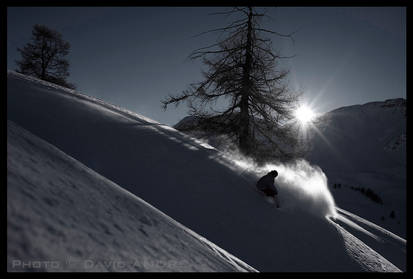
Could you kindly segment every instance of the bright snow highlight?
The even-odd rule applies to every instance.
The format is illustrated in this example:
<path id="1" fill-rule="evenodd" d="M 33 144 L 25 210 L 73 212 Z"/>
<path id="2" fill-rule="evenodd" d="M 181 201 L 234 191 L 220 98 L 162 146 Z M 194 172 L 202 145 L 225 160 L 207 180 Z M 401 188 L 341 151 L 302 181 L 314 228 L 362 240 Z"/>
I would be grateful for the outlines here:
<path id="1" fill-rule="evenodd" d="M 278 171 L 278 175 L 274 182 L 279 192 L 279 198 L 283 208 L 290 210 L 298 209 L 308 211 L 319 217 L 336 217 L 335 203 L 332 195 L 328 188 L 327 177 L 319 167 L 310 165 L 306 160 L 301 159 L 289 164 L 276 163 L 259 166 L 251 159 L 245 157 L 238 153 L 230 153 L 226 152 L 224 156 L 229 161 L 228 166 L 235 165 L 243 172 L 247 172 L 251 177 L 249 179 L 254 187 L 254 182 L 263 175 L 274 169 Z"/>

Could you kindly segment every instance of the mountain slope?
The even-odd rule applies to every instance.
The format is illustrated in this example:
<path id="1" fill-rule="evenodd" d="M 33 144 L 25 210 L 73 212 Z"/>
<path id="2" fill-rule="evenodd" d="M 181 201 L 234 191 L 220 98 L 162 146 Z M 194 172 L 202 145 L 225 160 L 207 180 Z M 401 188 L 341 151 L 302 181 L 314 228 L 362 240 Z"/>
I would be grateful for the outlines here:
<path id="1" fill-rule="evenodd" d="M 228 157 L 207 145 L 201 145 L 195 140 L 171 128 L 80 94 L 9 72 L 8 77 L 8 118 L 54 145 L 100 174 L 147 201 L 175 219 L 261 271 L 400 271 L 394 265 L 343 230 L 339 229 L 325 216 L 336 216 L 334 202 L 327 188 L 327 181 L 322 171 L 304 162 L 299 163 L 295 166 L 270 166 L 260 170 L 246 171 L 243 162 Z M 272 167 L 282 170 L 277 177 L 283 210 L 277 212 L 255 191 L 253 186 L 258 177 Z M 346 241 L 353 244 L 353 252 L 349 253 L 345 246 Z M 362 256 L 367 265 L 357 260 Z"/>
<path id="2" fill-rule="evenodd" d="M 312 147 L 307 159 L 321 167 L 328 177 L 331 185 L 340 184 L 340 189 L 331 187 L 337 204 L 341 207 L 378 224 L 402 237 L 406 237 L 406 183 L 406 99 L 394 99 L 380 102 L 373 102 L 362 105 L 356 105 L 337 109 L 325 114 L 318 119 L 310 131 L 309 143 Z M 370 199 L 359 190 L 368 190 L 382 200 L 382 204 Z M 396 217 L 391 218 L 392 211 Z"/>
<path id="3" fill-rule="evenodd" d="M 339 108 L 325 114 L 318 119 L 314 125 L 318 132 L 313 132 L 313 137 L 310 143 L 313 148 L 308 157 L 311 161 L 319 165 L 325 170 L 376 171 L 391 170 L 395 168 L 400 168 L 405 169 L 406 159 L 405 139 L 406 133 L 406 100 L 402 99 L 394 99 L 381 102 L 374 102 L 365 104 Z"/>
<path id="4" fill-rule="evenodd" d="M 328 178 L 330 188 L 336 202 L 339 206 L 370 220 L 401 236 L 406 237 L 406 115 L 406 100 L 402 98 L 338 108 L 319 117 L 303 131 L 303 140 L 309 151 L 304 157 L 313 164 L 320 166 Z M 196 124 L 198 118 L 187 116 L 180 121 L 173 127 L 190 135 L 198 138 L 220 149 L 234 152 L 233 144 L 224 135 L 216 135 L 198 130 L 187 130 L 187 127 Z"/>
<path id="5" fill-rule="evenodd" d="M 8 120 L 7 127 L 7 236 L 8 242 L 7 265 L 8 271 L 200 271 L 255 271 L 254 269 L 178 223 L 140 199 L 76 161 L 54 147 L 19 127 Z"/>

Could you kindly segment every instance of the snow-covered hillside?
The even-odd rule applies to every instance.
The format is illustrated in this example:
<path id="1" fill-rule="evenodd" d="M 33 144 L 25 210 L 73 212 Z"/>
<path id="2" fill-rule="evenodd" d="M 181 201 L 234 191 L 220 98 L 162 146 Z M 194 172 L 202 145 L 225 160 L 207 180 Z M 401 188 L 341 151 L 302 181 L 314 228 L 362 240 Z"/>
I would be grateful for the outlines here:
<path id="1" fill-rule="evenodd" d="M 379 170 L 381 172 L 387 170 L 391 172 L 393 169 L 398 168 L 405 170 L 406 164 L 406 99 L 393 99 L 382 102 L 376 102 L 340 108 L 327 113 L 320 117 L 314 124 L 317 129 L 311 140 L 313 148 L 308 157 L 311 161 L 319 165 L 326 170 L 342 170 L 372 172 Z"/>
<path id="2" fill-rule="evenodd" d="M 338 205 L 374 222 L 403 237 L 406 237 L 406 155 L 406 99 L 393 99 L 381 102 L 373 102 L 362 105 L 356 105 L 337 109 L 325 114 L 318 119 L 310 131 L 309 143 L 312 148 L 306 159 L 321 167 L 328 177 L 333 194 Z M 362 188 L 369 189 L 382 200 L 382 204 L 374 201 L 361 193 Z M 340 184 L 341 187 L 332 187 L 335 184 Z M 394 218 L 390 217 L 392 211 L 394 211 Z"/>
<path id="3" fill-rule="evenodd" d="M 309 151 L 305 157 L 311 163 L 319 166 L 327 176 L 330 188 L 336 202 L 339 206 L 370 220 L 403 237 L 406 236 L 406 115 L 406 99 L 392 99 L 381 102 L 376 102 L 339 108 L 318 117 L 315 122 L 308 126 L 303 131 L 304 138 L 303 142 Z M 197 118 L 189 116 L 184 118 L 173 127 L 177 129 L 211 144 L 221 150 L 234 151 L 234 145 L 224 135 L 215 135 L 198 130 L 187 130 L 187 127 L 192 126 L 197 123 Z M 377 197 L 382 203 L 373 200 Z M 367 196 L 361 191 L 368 192 Z"/>
<path id="4" fill-rule="evenodd" d="M 8 243 L 7 266 L 8 271 L 255 271 L 253 268 L 173 220 L 134 195 L 96 173 L 59 150 L 9 121 L 7 127 L 7 237 Z"/>
<path id="5" fill-rule="evenodd" d="M 322 170 L 304 161 L 291 165 L 268 165 L 259 169 L 244 158 L 231 157 L 170 127 L 81 94 L 11 72 L 8 72 L 7 115 L 8 119 L 53 145 L 101 175 L 148 202 L 174 219 L 213 242 L 260 271 L 397 271 L 404 270 L 405 241 L 369 223 L 358 216 L 336 211 L 334 200 L 327 186 L 327 179 Z M 274 209 L 253 187 L 258 177 L 272 168 L 280 169 L 278 181 L 282 210 Z M 362 237 L 370 237 L 364 243 Z"/>

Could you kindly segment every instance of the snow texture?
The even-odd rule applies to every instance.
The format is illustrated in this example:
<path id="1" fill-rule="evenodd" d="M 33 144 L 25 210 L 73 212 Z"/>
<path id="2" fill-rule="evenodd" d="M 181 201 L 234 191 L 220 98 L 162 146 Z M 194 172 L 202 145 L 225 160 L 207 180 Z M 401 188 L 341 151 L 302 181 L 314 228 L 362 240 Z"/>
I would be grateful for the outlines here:
<path id="1" fill-rule="evenodd" d="M 333 217 L 334 211 L 331 195 L 336 205 L 359 215 L 402 237 L 406 236 L 407 217 L 406 208 L 406 99 L 393 99 L 385 101 L 369 103 L 340 108 L 319 116 L 315 122 L 309 125 L 303 131 L 303 140 L 310 148 L 306 158 L 311 164 L 310 168 L 304 159 L 294 164 L 302 166 L 293 168 L 280 164 L 272 166 L 276 169 L 283 169 L 282 174 L 291 173 L 294 178 L 284 188 L 283 174 L 276 180 L 282 190 L 288 189 L 293 194 L 294 198 L 304 197 L 307 203 L 300 201 L 297 205 L 305 209 L 309 207 L 309 197 L 314 197 L 315 192 L 324 193 L 317 196 L 317 208 L 312 207 L 314 213 L 329 212 Z M 229 139 L 223 135 L 216 135 L 199 131 L 188 131 L 184 129 L 196 123 L 197 118 L 189 116 L 177 123 L 174 127 L 202 140 L 225 152 L 228 157 L 253 172 L 258 171 L 262 174 L 271 169 L 270 165 L 259 168 L 250 160 L 241 156 Z M 310 181 L 316 179 L 320 180 L 325 175 L 327 183 L 314 183 L 320 191 L 315 191 L 305 183 L 309 177 L 309 169 L 313 169 L 310 173 L 314 173 L 317 168 L 320 175 L 312 175 Z M 379 204 L 357 189 L 375 193 L 383 202 Z M 397 263 L 400 268 L 405 266 L 405 253 L 398 253 Z M 329 204 L 327 211 L 321 209 L 321 203 Z M 295 199 L 289 199 L 288 204 L 293 206 Z M 309 196 L 305 189 L 311 189 Z"/>
<path id="2" fill-rule="evenodd" d="M 7 190 L 7 207 L 8 271 L 200 271 L 256 271 L 254 269 L 187 228 L 178 223 L 134 195 L 96 173 L 54 147 L 19 127 L 8 120 L 7 131 Z"/>
<path id="3" fill-rule="evenodd" d="M 339 207 L 348 210 L 376 223 L 402 237 L 406 237 L 407 216 L 406 211 L 406 191 L 407 185 L 406 174 L 407 168 L 406 161 L 407 157 L 406 148 L 406 99 L 393 99 L 380 102 L 371 102 L 366 104 L 343 107 L 332 111 L 320 117 L 310 131 L 309 143 L 312 148 L 306 159 L 321 167 L 329 179 L 330 185 L 341 183 L 342 188 L 333 190 L 334 198 Z M 351 187 L 369 188 L 383 200 L 383 204 L 374 203 L 359 192 L 355 192 Z M 392 211 L 396 213 L 396 218 L 388 218 Z"/>
<path id="4" fill-rule="evenodd" d="M 304 161 L 288 166 L 275 163 L 262 169 L 251 168 L 248 160 L 225 154 L 174 129 L 135 114 L 75 92 L 63 89 L 42 81 L 34 81 L 13 72 L 8 72 L 7 118 L 47 141 L 101 175 L 148 202 L 165 213 L 260 271 L 401 271 L 396 266 L 345 229 L 341 229 L 332 197 L 327 186 L 327 180 L 322 170 Z M 276 168 L 280 174 L 276 181 L 279 188 L 282 209 L 278 210 L 267 203 L 254 187 L 257 178 L 271 168 Z"/>

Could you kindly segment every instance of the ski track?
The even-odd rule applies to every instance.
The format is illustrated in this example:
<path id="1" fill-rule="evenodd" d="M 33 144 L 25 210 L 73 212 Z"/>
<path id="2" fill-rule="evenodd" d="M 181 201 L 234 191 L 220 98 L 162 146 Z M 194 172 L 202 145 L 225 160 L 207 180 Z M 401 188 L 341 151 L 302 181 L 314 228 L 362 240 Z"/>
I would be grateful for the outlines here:
<path id="1" fill-rule="evenodd" d="M 405 271 L 406 269 L 406 240 L 378 226 L 371 222 L 352 213 L 337 207 L 338 212 L 336 219 L 331 220 L 342 229 L 346 228 L 347 233 L 352 234 L 355 238 L 356 236 L 360 239 L 370 248 L 387 260 L 388 260 L 396 267 L 400 270 Z"/>
<path id="2" fill-rule="evenodd" d="M 378 241 L 382 241 L 381 238 L 360 226 L 351 220 L 340 214 L 337 214 L 336 221 L 337 222 L 343 222 L 344 224 L 349 226 L 369 236 L 375 240 Z"/>
<path id="3" fill-rule="evenodd" d="M 397 244 L 405 249 L 406 245 L 406 240 L 356 215 L 342 209 L 335 207 L 339 214 L 336 220 L 341 221 L 345 224 L 339 224 L 335 221 L 328 220 L 337 230 L 343 238 L 345 248 L 349 255 L 366 271 L 391 272 L 398 272 L 402 271 L 373 249 L 364 243 L 358 238 L 342 227 L 347 226 L 355 230 L 362 235 L 366 235 L 378 243 L 382 239 L 389 242 Z M 171 140 L 182 144 L 190 149 L 198 150 L 201 147 L 207 149 L 213 149 L 213 147 L 202 145 L 200 141 L 194 140 L 193 138 L 165 125 L 152 120 L 143 116 L 104 102 L 101 100 L 84 95 L 69 89 L 65 88 L 9 71 L 7 75 L 12 74 L 20 79 L 24 82 L 33 83 L 50 88 L 57 91 L 65 96 L 87 101 L 92 104 L 105 108 L 108 113 L 114 113 L 129 120 L 137 122 L 137 125 L 148 126 L 157 130 L 157 133 L 165 135 Z M 198 235 L 191 230 L 176 221 L 164 213 L 159 211 L 162 216 L 167 219 L 176 226 L 181 228 L 191 236 L 199 241 L 205 247 L 226 262 L 230 263 L 235 269 L 245 271 L 254 271 L 254 269 L 247 265 L 237 258 L 233 256 L 213 243 Z M 149 208 L 156 209 L 148 203 L 142 200 L 141 202 L 145 204 Z M 124 190 L 132 196 L 136 198 L 136 196 L 126 190 Z M 374 233 L 368 231 L 374 229 Z M 181 139 L 175 138 L 179 135 Z M 184 139 L 187 143 L 182 143 Z"/>
<path id="4" fill-rule="evenodd" d="M 376 234 L 382 235 L 382 237 L 383 241 L 387 241 L 389 242 L 398 244 L 402 248 L 406 249 L 406 240 L 383 228 L 373 223 L 350 212 L 345 210 L 338 207 L 336 207 L 336 210 L 345 215 L 346 217 L 351 219 L 363 226 L 371 230 L 374 230 Z"/>
<path id="5" fill-rule="evenodd" d="M 374 250 L 368 246 L 359 239 L 350 233 L 341 226 L 333 221 L 331 222 L 336 228 L 342 236 L 345 244 L 345 248 L 350 255 L 352 255 L 353 260 L 362 266 L 365 271 L 382 272 L 400 272 L 402 271 Z"/>

